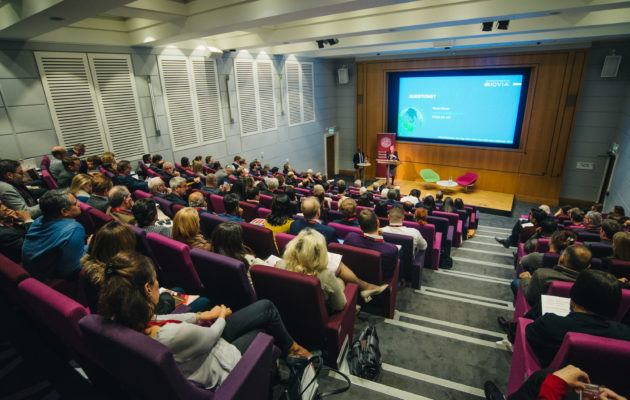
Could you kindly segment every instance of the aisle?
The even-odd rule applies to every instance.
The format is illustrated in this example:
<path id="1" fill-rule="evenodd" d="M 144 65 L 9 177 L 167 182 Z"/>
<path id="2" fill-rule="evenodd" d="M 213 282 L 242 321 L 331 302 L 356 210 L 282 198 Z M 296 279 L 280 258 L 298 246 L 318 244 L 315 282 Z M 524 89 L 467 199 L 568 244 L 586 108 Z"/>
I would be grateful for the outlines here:
<path id="1" fill-rule="evenodd" d="M 356 321 L 355 336 L 369 323 L 376 325 L 381 342 L 383 372 L 375 383 L 354 377 L 351 391 L 335 397 L 341 399 L 417 399 L 452 400 L 484 399 L 483 384 L 489 379 L 506 389 L 512 353 L 501 343 L 505 336 L 495 320 L 498 315 L 509 316 L 513 313 L 512 296 L 509 285 L 514 273 L 512 262 L 512 249 L 505 249 L 494 240 L 494 235 L 505 236 L 510 229 L 480 225 L 474 238 L 463 242 L 459 249 L 453 248 L 452 253 L 454 264 L 451 270 L 424 270 L 422 290 L 407 288 L 398 293 L 395 318 L 386 319 L 362 313 Z M 325 385 L 334 380 L 325 379 Z"/>

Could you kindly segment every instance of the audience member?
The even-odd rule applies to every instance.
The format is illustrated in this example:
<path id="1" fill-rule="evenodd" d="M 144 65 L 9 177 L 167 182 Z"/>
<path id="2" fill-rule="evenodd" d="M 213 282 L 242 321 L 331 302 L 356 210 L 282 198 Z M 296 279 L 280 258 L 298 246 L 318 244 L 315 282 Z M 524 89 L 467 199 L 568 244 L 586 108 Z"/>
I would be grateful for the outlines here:
<path id="1" fill-rule="evenodd" d="M 548 252 L 557 254 L 562 253 L 563 250 L 576 242 L 577 236 L 573 231 L 567 230 L 563 230 L 561 231 L 555 231 L 552 235 L 549 241 L 549 248 Z M 543 266 L 543 261 L 544 253 L 540 252 L 533 252 L 524 256 L 519 260 L 524 269 L 532 273 Z"/>
<path id="2" fill-rule="evenodd" d="M 205 186 L 201 186 L 201 190 L 208 193 L 218 195 L 223 195 L 225 188 L 224 186 L 219 187 L 218 184 L 217 177 L 214 173 L 210 173 L 206 175 Z"/>
<path id="3" fill-rule="evenodd" d="M 304 216 L 304 219 L 297 219 L 291 223 L 289 234 L 298 235 L 300 231 L 308 227 L 312 228 L 322 234 L 326 239 L 327 244 L 333 242 L 337 242 L 337 235 L 335 229 L 324 224 L 320 221 L 321 211 L 320 204 L 317 198 L 313 197 L 307 197 L 302 200 L 301 205 L 301 210 Z"/>
<path id="4" fill-rule="evenodd" d="M 171 194 L 172 190 L 168 187 L 167 187 L 162 178 L 158 177 L 154 177 L 149 180 L 148 185 L 149 191 L 153 196 L 164 197 Z"/>
<path id="5" fill-rule="evenodd" d="M 117 171 L 116 169 L 117 167 L 117 163 L 115 158 L 115 154 L 111 152 L 104 152 L 101 158 L 101 167 L 103 168 L 114 175 L 116 175 Z"/>
<path id="6" fill-rule="evenodd" d="M 266 178 L 265 181 L 267 188 L 266 190 L 261 190 L 260 194 L 268 196 L 273 196 L 274 194 L 274 190 L 278 189 L 279 183 L 277 178 Z"/>
<path id="7" fill-rule="evenodd" d="M 331 208 L 332 198 L 327 197 L 323 186 L 319 184 L 313 185 L 312 195 L 317 198 L 322 208 L 322 213 Z M 338 200 L 339 203 L 346 197 L 343 197 Z"/>
<path id="8" fill-rule="evenodd" d="M 75 156 L 78 158 L 82 157 L 85 153 L 86 152 L 86 148 L 85 144 L 81 143 L 75 145 L 70 149 L 68 150 L 66 156 L 71 157 Z"/>
<path id="9" fill-rule="evenodd" d="M 252 204 L 253 204 L 258 208 L 262 206 L 260 203 L 260 192 L 258 188 L 257 187 L 253 187 L 249 189 L 248 189 L 246 193 L 247 198 L 246 202 Z"/>
<path id="10" fill-rule="evenodd" d="M 162 170 L 159 172 L 165 182 L 169 182 L 169 186 L 170 184 L 170 180 L 175 177 L 180 177 L 180 173 L 174 169 L 174 168 L 173 164 L 169 162 L 165 162 L 162 167 Z"/>
<path id="11" fill-rule="evenodd" d="M 253 251 L 242 242 L 242 228 L 238 223 L 229 221 L 220 224 L 212 231 L 211 241 L 212 251 L 218 254 L 224 255 L 241 261 L 247 269 L 248 278 L 251 283 L 251 277 L 248 269 L 253 265 L 260 264 L 265 264 L 265 261 L 256 257 Z"/>
<path id="12" fill-rule="evenodd" d="M 593 211 L 589 211 L 584 215 L 583 223 L 586 229 L 591 232 L 598 233 L 601 228 L 601 224 L 602 218 L 600 213 Z"/>
<path id="13" fill-rule="evenodd" d="M 14 160 L 5 159 L 0 161 L 0 201 L 7 207 L 13 210 L 21 212 L 28 212 L 32 218 L 38 218 L 41 214 L 41 210 L 34 196 L 23 183 L 24 175 L 23 169 L 19 162 Z"/>
<path id="14" fill-rule="evenodd" d="M 147 198 L 143 198 L 134 203 L 131 209 L 134 218 L 138 227 L 146 231 L 147 233 L 152 232 L 157 233 L 169 238 L 172 238 L 172 225 L 158 224 L 158 211 L 154 200 Z"/>
<path id="15" fill-rule="evenodd" d="M 403 208 L 399 205 L 395 205 L 389 209 L 389 223 L 387 227 L 382 228 L 382 231 L 396 234 L 410 236 L 414 239 L 413 252 L 413 256 L 414 258 L 417 250 L 425 250 L 428 244 L 417 229 L 403 226 L 404 214 Z"/>
<path id="16" fill-rule="evenodd" d="M 418 207 L 414 213 L 414 219 L 419 225 L 423 226 L 427 224 L 428 222 L 428 214 L 427 210 L 423 207 Z"/>
<path id="17" fill-rule="evenodd" d="M 381 230 L 379 228 L 379 221 L 373 210 L 365 209 L 358 214 L 359 225 L 364 235 L 354 232 L 347 233 L 343 244 L 369 249 L 375 250 L 381 253 L 381 261 L 382 275 L 383 279 L 387 279 L 391 277 L 398 262 L 398 248 L 394 244 L 386 242 L 383 239 Z"/>
<path id="18" fill-rule="evenodd" d="M 372 207 L 373 195 L 371 192 L 367 191 L 365 192 L 360 194 L 357 204 L 359 206 L 368 207 Z"/>
<path id="19" fill-rule="evenodd" d="M 547 313 L 537 319 L 526 327 L 526 339 L 543 367 L 548 366 L 556 355 L 565 336 L 569 332 L 575 332 L 623 340 L 630 340 L 630 326 L 608 320 L 616 314 L 621 301 L 621 288 L 614 276 L 606 272 L 594 270 L 587 270 L 580 273 L 570 291 L 570 304 L 571 312 L 565 318 L 552 313 Z"/>
<path id="20" fill-rule="evenodd" d="M 99 168 L 101 164 L 101 159 L 99 156 L 93 155 L 87 157 L 86 162 L 87 173 L 90 175 L 95 176 L 101 175 Z"/>
<path id="21" fill-rule="evenodd" d="M 187 245 L 190 249 L 199 248 L 206 250 L 210 250 L 211 248 L 210 243 L 202 236 L 200 228 L 200 221 L 198 211 L 191 207 L 185 207 L 178 212 L 173 219 L 172 238 Z"/>
<path id="22" fill-rule="evenodd" d="M 612 248 L 613 246 L 613 257 L 618 260 L 625 261 L 630 261 L 630 232 L 621 231 L 616 233 L 613 237 Z"/>
<path id="23" fill-rule="evenodd" d="M 387 193 L 387 199 L 386 203 L 389 207 L 390 204 L 391 206 L 399 204 L 396 201 L 397 195 L 397 191 L 394 189 L 389 189 Z"/>
<path id="24" fill-rule="evenodd" d="M 115 178 L 116 185 L 125 185 L 132 193 L 136 190 L 140 190 L 145 192 L 149 192 L 149 188 L 147 182 L 139 180 L 135 178 L 131 175 L 131 164 L 128 160 L 123 160 L 117 163 L 117 174 Z"/>
<path id="25" fill-rule="evenodd" d="M 528 221 L 523 221 L 517 220 L 512 230 L 511 234 L 504 239 L 501 239 L 495 236 L 495 240 L 507 248 L 511 246 L 517 246 L 519 242 L 526 242 L 536 231 L 542 221 L 548 217 L 548 213 L 539 208 L 531 208 L 528 218 Z"/>
<path id="26" fill-rule="evenodd" d="M 227 165 L 222 169 L 217 169 L 215 175 L 216 173 L 217 183 L 218 185 L 222 185 L 229 180 L 228 177 L 233 174 L 235 168 L 231 165 Z"/>
<path id="27" fill-rule="evenodd" d="M 106 213 L 109 206 L 109 202 L 108 198 L 109 192 L 113 185 L 112 180 L 108 177 L 107 177 L 100 174 L 93 177 L 92 182 L 92 192 L 86 204 L 103 212 Z"/>
<path id="28" fill-rule="evenodd" d="M 622 226 L 616 220 L 612 219 L 605 219 L 601 224 L 601 228 L 599 231 L 600 239 L 599 243 L 606 243 L 612 244 L 612 239 L 614 235 L 618 232 L 622 231 Z M 589 245 L 593 243 L 597 243 L 599 242 L 584 242 L 585 245 Z"/>
<path id="29" fill-rule="evenodd" d="M 554 217 L 565 219 L 568 219 L 569 217 L 569 210 L 573 207 L 570 205 L 562 205 L 554 215 Z"/>
<path id="30" fill-rule="evenodd" d="M 231 188 L 229 192 L 230 194 L 234 194 L 238 196 L 239 201 L 244 201 L 246 200 L 246 196 L 245 185 L 242 179 L 237 179 L 231 186 Z"/>
<path id="31" fill-rule="evenodd" d="M 594 211 L 601 213 L 603 212 L 603 204 L 601 203 L 596 203 L 591 206 L 591 210 Z"/>
<path id="32" fill-rule="evenodd" d="M 205 212 L 209 212 L 207 209 L 207 203 L 204 195 L 200 192 L 192 192 L 189 196 L 188 200 L 189 202 L 188 206 L 195 208 L 200 214 Z"/>
<path id="33" fill-rule="evenodd" d="M 271 209 L 271 213 L 267 216 L 264 226 L 273 232 L 274 240 L 277 233 L 289 233 L 290 227 L 294 220 L 292 218 L 293 213 L 292 206 L 289 199 L 289 196 L 285 194 L 277 195 L 273 198 Z"/>
<path id="34" fill-rule="evenodd" d="M 65 157 L 62 161 L 63 166 L 63 170 L 59 174 L 57 180 L 57 185 L 61 188 L 65 188 L 69 187 L 74 177 L 79 171 L 80 167 L 80 163 L 79 159 L 72 157 Z"/>
<path id="35" fill-rule="evenodd" d="M 573 226 L 579 227 L 583 226 L 583 224 L 584 212 L 580 209 L 578 208 L 574 208 L 570 210 L 570 217 L 572 225 Z"/>
<path id="36" fill-rule="evenodd" d="M 186 197 L 188 189 L 187 182 L 184 178 L 177 176 L 169 180 L 169 185 L 171 189 L 171 193 L 164 196 L 164 200 L 165 199 L 175 204 L 186 206 L 188 205 L 187 199 Z"/>
<path id="37" fill-rule="evenodd" d="M 35 220 L 29 229 L 24 240 L 22 257 L 23 267 L 35 278 L 44 282 L 54 278 L 72 278 L 80 268 L 80 260 L 85 252 L 85 232 L 83 226 L 74 220 L 81 212 L 76 199 L 67 190 L 57 189 L 46 192 L 40 199 L 41 216 Z"/>
<path id="38" fill-rule="evenodd" d="M 243 210 L 239 205 L 239 199 L 238 195 L 234 193 L 230 193 L 223 198 L 223 202 L 225 213 L 219 214 L 219 216 L 229 219 L 235 222 L 246 222 L 242 217 Z"/>
<path id="39" fill-rule="evenodd" d="M 92 179 L 90 175 L 80 173 L 75 176 L 72 180 L 70 187 L 69 192 L 74 195 L 76 199 L 84 203 L 88 201 L 91 195 L 92 189 Z"/>
<path id="40" fill-rule="evenodd" d="M 456 211 L 453 200 L 450 196 L 449 196 L 444 199 L 442 206 L 442 211 L 449 213 L 456 213 Z"/>
<path id="41" fill-rule="evenodd" d="M 183 169 L 187 170 L 191 170 L 191 167 L 190 163 L 189 158 L 184 156 L 180 160 L 180 165 Z"/>
<path id="42" fill-rule="evenodd" d="M 129 191 L 125 186 L 118 185 L 111 188 L 108 197 L 110 207 L 107 211 L 107 214 L 122 223 L 135 224 L 135 221 L 131 209 L 134 203 L 134 202 Z"/>
<path id="43" fill-rule="evenodd" d="M 162 172 L 162 169 L 165 162 L 163 159 L 162 155 L 158 154 L 154 154 L 151 159 L 151 163 L 149 167 L 150 169 L 159 174 L 163 173 Z"/>
<path id="44" fill-rule="evenodd" d="M 429 195 L 425 196 L 420 206 L 424 207 L 428 212 L 430 214 L 434 211 L 436 210 L 436 203 L 432 195 L 428 194 Z"/>
<path id="45" fill-rule="evenodd" d="M 410 202 L 415 206 L 420 200 L 421 191 L 417 189 L 412 189 L 408 195 L 401 198 L 400 201 L 404 203 L 405 202 Z"/>
<path id="46" fill-rule="evenodd" d="M 65 147 L 61 146 L 54 146 L 51 151 L 52 156 L 50 164 L 49 171 L 54 179 L 58 179 L 59 174 L 63 171 L 63 161 L 62 163 L 63 158 L 67 157 L 67 151 Z"/>
<path id="47" fill-rule="evenodd" d="M 386 200 L 380 200 L 378 201 L 377 201 L 374 207 L 374 211 L 378 217 L 386 218 L 388 214 L 388 205 Z"/>
<path id="48" fill-rule="evenodd" d="M 99 313 L 107 319 L 147 335 L 168 347 L 181 370 L 195 385 L 208 389 L 215 389 L 220 386 L 245 352 L 258 332 L 266 332 L 274 338 L 275 343 L 286 356 L 310 358 L 312 354 L 296 343 L 287 331 L 273 303 L 267 300 L 261 300 L 234 313 L 224 305 L 216 306 L 209 311 L 198 313 L 190 313 L 163 315 L 155 315 L 160 294 L 155 269 L 150 260 L 146 257 L 133 252 L 121 252 L 112 258 L 105 271 L 105 280 L 101 290 L 99 302 Z M 200 322 L 214 322 L 210 327 L 194 324 Z"/>
<path id="49" fill-rule="evenodd" d="M 528 240 L 524 244 L 524 249 L 527 254 L 533 252 L 537 244 L 539 238 L 549 238 L 558 230 L 558 225 L 555 219 L 550 217 L 547 217 L 541 221 L 534 234 L 532 234 Z"/>
<path id="50" fill-rule="evenodd" d="M 358 227 L 359 225 L 357 215 L 356 217 L 357 204 L 352 198 L 347 198 L 339 202 L 339 210 L 342 215 L 342 219 L 334 220 L 333 222 L 345 225 Z"/>
<path id="51" fill-rule="evenodd" d="M 25 235 L 22 231 L 15 228 L 13 221 L 18 220 L 21 218 L 16 211 L 8 208 L 0 201 L 0 253 L 2 254 L 16 263 L 21 263 L 21 257 L 24 238 Z"/>

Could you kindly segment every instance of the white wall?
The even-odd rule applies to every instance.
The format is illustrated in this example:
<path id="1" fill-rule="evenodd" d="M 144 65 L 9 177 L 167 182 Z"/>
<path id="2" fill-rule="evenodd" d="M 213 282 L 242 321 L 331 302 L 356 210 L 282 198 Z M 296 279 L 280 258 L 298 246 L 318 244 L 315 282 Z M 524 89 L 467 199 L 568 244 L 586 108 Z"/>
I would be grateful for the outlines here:
<path id="1" fill-rule="evenodd" d="M 273 58 L 276 69 L 276 91 L 277 129 L 241 138 L 234 78 L 233 59 L 237 53 L 226 53 L 218 61 L 219 79 L 223 106 L 226 141 L 173 153 L 169 133 L 157 64 L 158 51 L 146 48 L 135 49 L 76 46 L 64 46 L 0 42 L 0 147 L 0 157 L 12 159 L 38 157 L 49 153 L 51 148 L 58 143 L 35 61 L 33 51 L 61 51 L 123 53 L 131 54 L 138 94 L 150 153 L 161 153 L 165 159 L 178 161 L 182 156 L 211 155 L 222 162 L 231 161 L 235 155 L 240 155 L 249 160 L 258 157 L 265 163 L 280 166 L 288 159 L 293 167 L 300 171 L 311 167 L 316 171 L 324 169 L 324 145 L 323 136 L 327 127 L 336 125 L 338 100 L 334 66 L 335 62 L 321 59 L 298 59 L 314 62 L 315 98 L 316 122 L 288 127 L 287 113 L 280 115 L 280 74 L 284 75 L 284 59 L 280 57 Z M 226 93 L 229 88 L 231 107 L 234 123 L 230 123 Z M 147 79 L 149 75 L 152 81 L 155 110 L 152 106 Z M 153 114 L 155 111 L 161 136 L 157 136 Z M 178 49 L 166 49 L 163 54 L 182 54 Z M 286 88 L 282 86 L 283 103 L 286 111 Z M 229 76 L 228 88 L 224 79 Z M 91 154 L 88 147 L 87 155 Z"/>
<path id="2" fill-rule="evenodd" d="M 619 134 L 617 140 L 620 146 L 616 164 L 615 174 L 612 178 L 609 195 L 604 204 L 605 210 L 609 211 L 613 205 L 620 205 L 624 207 L 627 216 L 630 214 L 630 88 L 626 89 L 626 101 L 623 108 L 623 115 L 620 124 Z"/>

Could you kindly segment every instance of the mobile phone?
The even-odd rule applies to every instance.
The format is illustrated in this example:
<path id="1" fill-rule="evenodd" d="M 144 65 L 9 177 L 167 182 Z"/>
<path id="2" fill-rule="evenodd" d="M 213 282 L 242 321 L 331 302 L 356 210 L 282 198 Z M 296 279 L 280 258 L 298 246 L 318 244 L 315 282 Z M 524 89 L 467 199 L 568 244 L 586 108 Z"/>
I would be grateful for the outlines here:
<path id="1" fill-rule="evenodd" d="M 601 390 L 602 386 L 590 384 L 586 384 L 584 390 L 583 388 L 580 392 L 580 400 L 594 400 L 599 399 L 599 397 Z"/>

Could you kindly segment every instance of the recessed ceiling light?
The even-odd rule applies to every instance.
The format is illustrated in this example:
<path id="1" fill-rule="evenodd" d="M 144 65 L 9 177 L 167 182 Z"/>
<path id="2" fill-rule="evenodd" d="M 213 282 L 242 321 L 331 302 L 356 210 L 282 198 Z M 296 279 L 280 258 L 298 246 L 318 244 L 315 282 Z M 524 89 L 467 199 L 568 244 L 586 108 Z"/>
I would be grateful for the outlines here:
<path id="1" fill-rule="evenodd" d="M 63 17 L 55 16 L 51 16 L 50 18 L 49 16 L 49 20 L 56 21 L 62 21 L 66 19 Z"/>
<path id="2" fill-rule="evenodd" d="M 156 40 L 155 38 L 151 36 L 147 36 L 144 40 L 143 42 L 146 43 L 152 42 Z"/>

